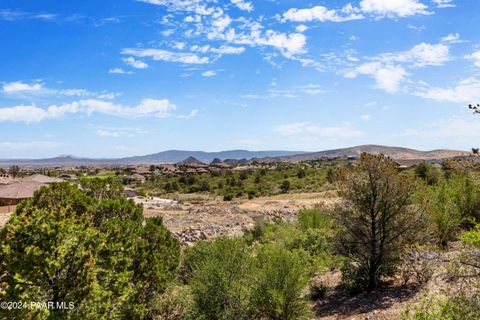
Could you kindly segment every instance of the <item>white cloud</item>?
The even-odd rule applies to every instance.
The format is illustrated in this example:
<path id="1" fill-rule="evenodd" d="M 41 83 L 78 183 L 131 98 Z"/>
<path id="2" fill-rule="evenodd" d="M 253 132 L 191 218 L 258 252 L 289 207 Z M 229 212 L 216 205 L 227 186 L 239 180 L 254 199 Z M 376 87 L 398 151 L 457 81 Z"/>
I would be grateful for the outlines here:
<path id="1" fill-rule="evenodd" d="M 296 135 L 303 134 L 313 135 L 326 138 L 350 138 L 363 136 L 365 133 L 359 130 L 354 129 L 349 123 L 345 123 L 343 126 L 335 127 L 322 127 L 313 125 L 307 122 L 297 122 L 278 126 L 274 128 L 274 132 L 275 132 L 283 136 L 292 136 Z"/>
<path id="2" fill-rule="evenodd" d="M 464 57 L 468 60 L 474 61 L 473 62 L 475 66 L 480 68 L 480 51 L 477 51 L 473 53 Z"/>
<path id="3" fill-rule="evenodd" d="M 426 30 L 426 26 L 424 25 L 417 26 L 415 25 L 409 24 L 408 26 L 407 24 L 407 29 L 409 29 L 419 32 Z"/>
<path id="4" fill-rule="evenodd" d="M 460 34 L 458 33 L 451 33 L 446 36 L 441 38 L 442 43 L 443 42 L 450 43 L 461 43 L 466 42 L 460 39 Z"/>
<path id="5" fill-rule="evenodd" d="M 365 121 L 369 121 L 371 119 L 371 115 L 367 114 L 365 114 L 361 116 L 361 119 Z"/>
<path id="6" fill-rule="evenodd" d="M 217 75 L 218 74 L 214 71 L 210 70 L 208 71 L 206 71 L 202 73 L 202 76 L 205 77 L 212 77 Z"/>
<path id="7" fill-rule="evenodd" d="M 50 141 L 38 141 L 22 142 L 0 141 L 0 149 L 21 150 L 42 149 L 43 149 L 50 148 L 48 149 L 54 148 L 58 146 L 58 143 Z"/>
<path id="8" fill-rule="evenodd" d="M 218 32 L 222 32 L 231 24 L 232 20 L 228 15 L 223 15 L 225 16 L 222 16 L 217 19 L 213 20 L 212 25 L 216 30 Z"/>
<path id="9" fill-rule="evenodd" d="M 301 25 L 296 26 L 295 30 L 300 33 L 302 33 L 306 31 L 307 29 L 308 31 L 308 27 L 305 25 L 301 24 Z"/>
<path id="10" fill-rule="evenodd" d="M 410 63 L 417 67 L 434 66 L 438 66 L 442 65 L 450 60 L 449 51 L 449 47 L 444 44 L 437 44 L 433 45 L 428 43 L 421 43 L 421 44 L 414 46 L 411 50 L 403 52 L 395 53 L 389 53 L 383 54 L 373 59 L 378 60 L 387 63 L 393 62 L 406 63 Z"/>
<path id="11" fill-rule="evenodd" d="M 218 48 L 211 48 L 210 51 L 214 53 L 222 55 L 224 54 L 228 54 L 235 55 L 241 54 L 246 50 L 244 49 L 246 48 L 242 47 L 223 46 L 222 46 Z"/>
<path id="12" fill-rule="evenodd" d="M 102 92 L 101 94 L 96 97 L 99 99 L 106 99 L 111 100 L 117 97 L 122 95 L 122 93 L 114 92 Z"/>
<path id="13" fill-rule="evenodd" d="M 34 105 L 27 106 L 23 105 L 11 107 L 0 108 L 0 121 L 9 121 L 30 123 L 39 122 L 46 119 L 53 119 L 60 118 L 69 113 L 73 114 L 77 113 L 81 113 L 89 115 L 96 113 L 106 114 L 115 116 L 126 117 L 134 117 L 153 116 L 161 118 L 170 116 L 172 111 L 176 110 L 176 106 L 165 99 L 160 100 L 152 99 L 143 99 L 141 103 L 134 107 L 127 107 L 107 101 L 91 99 L 76 101 L 68 104 L 58 105 L 52 105 L 46 108 L 41 108 Z"/>
<path id="14" fill-rule="evenodd" d="M 13 82 L 4 84 L 3 87 L 3 93 L 8 94 L 22 92 L 20 93 L 31 92 L 38 92 L 42 90 L 42 84 L 38 83 L 28 84 L 19 81 L 17 82 Z"/>
<path id="15" fill-rule="evenodd" d="M 172 47 L 178 50 L 184 50 L 187 45 L 185 42 L 173 42 L 172 45 Z"/>
<path id="16" fill-rule="evenodd" d="M 10 21 L 25 20 L 34 20 L 36 19 L 46 21 L 55 21 L 57 17 L 57 15 L 49 13 L 37 13 L 39 14 L 15 10 L 5 9 L 0 9 L 0 20 Z"/>
<path id="17" fill-rule="evenodd" d="M 300 91 L 310 95 L 316 95 L 321 94 L 326 92 L 324 91 L 320 85 L 312 84 L 311 84 L 304 86 L 300 86 L 299 89 Z"/>
<path id="18" fill-rule="evenodd" d="M 234 43 L 255 46 L 271 46 L 282 52 L 284 56 L 288 57 L 305 52 L 306 39 L 305 35 L 298 33 L 292 33 L 288 34 L 274 31 L 275 30 L 268 30 L 263 34 L 258 30 L 254 30 L 249 34 L 236 34 L 232 28 L 231 32 L 226 34 L 224 37 Z"/>
<path id="19" fill-rule="evenodd" d="M 185 115 L 178 115 L 177 118 L 182 119 L 191 119 L 193 118 L 198 114 L 199 110 L 200 109 L 193 109 L 189 114 Z"/>
<path id="20" fill-rule="evenodd" d="M 120 68 L 113 68 L 108 71 L 108 73 L 113 74 L 132 74 L 132 72 L 130 71 L 126 71 Z"/>
<path id="21" fill-rule="evenodd" d="M 431 14 L 427 9 L 429 8 L 418 0 L 362 0 L 360 3 L 360 8 L 362 12 L 372 14 L 381 17 L 387 17 L 391 18 L 400 17 L 405 17 L 417 15 L 426 15 Z"/>
<path id="22" fill-rule="evenodd" d="M 456 6 L 453 2 L 453 0 L 432 0 L 432 2 L 436 4 L 438 8 L 445 8 L 456 7 Z"/>
<path id="23" fill-rule="evenodd" d="M 0 121 L 9 121 L 31 123 L 40 121 L 47 117 L 47 111 L 43 109 L 37 107 L 33 105 L 29 106 L 22 105 L 18 106 L 5 108 L 0 108 Z"/>
<path id="24" fill-rule="evenodd" d="M 211 47 L 210 45 L 198 46 L 200 45 L 194 45 L 189 48 L 193 52 L 203 53 L 204 54 L 209 52 L 220 55 L 221 56 L 225 54 L 236 55 L 242 54 L 245 50 L 245 48 L 243 47 L 238 47 L 228 46 L 224 45 L 218 48 Z"/>
<path id="25" fill-rule="evenodd" d="M 193 12 L 200 15 L 210 15 L 215 12 L 215 9 L 211 7 L 207 7 L 207 5 L 198 0 L 137 0 L 137 1 L 155 5 L 165 6 L 172 11 L 182 11 Z M 202 1 L 207 2 L 209 1 Z"/>
<path id="26" fill-rule="evenodd" d="M 414 61 L 415 65 L 421 67 L 429 65 L 436 66 L 442 65 L 446 62 L 450 60 L 449 55 L 449 47 L 445 45 L 441 44 L 432 45 L 427 43 L 421 43 L 413 48 L 410 52 L 411 57 L 410 58 Z"/>
<path id="27" fill-rule="evenodd" d="M 161 33 L 164 37 L 168 37 L 174 34 L 175 33 L 175 29 L 169 29 L 161 31 Z"/>
<path id="28" fill-rule="evenodd" d="M 343 75 L 348 78 L 356 78 L 359 74 L 369 75 L 373 77 L 376 81 L 377 87 L 384 90 L 389 93 L 393 94 L 399 91 L 401 82 L 403 81 L 408 74 L 403 68 L 399 66 L 389 65 L 384 65 L 379 62 L 371 62 L 359 66 L 353 70 L 349 70 Z"/>
<path id="29" fill-rule="evenodd" d="M 343 13 L 333 9 L 330 10 L 325 7 L 321 6 L 316 6 L 308 9 L 300 9 L 292 8 L 283 14 L 283 21 L 306 22 L 318 21 L 323 22 L 329 21 L 334 22 L 341 22 L 353 20 L 364 19 L 363 15 L 359 14 L 350 5 L 348 15 L 340 15 Z"/>
<path id="30" fill-rule="evenodd" d="M 132 57 L 127 57 L 129 58 L 123 58 L 122 61 L 134 68 L 139 69 L 144 69 L 148 68 L 148 64 L 140 60 L 137 60 Z"/>
<path id="31" fill-rule="evenodd" d="M 245 11 L 250 12 L 254 10 L 253 4 L 251 2 L 247 2 L 243 0 L 230 0 L 232 4 L 233 4 L 239 8 L 241 10 Z"/>
<path id="32" fill-rule="evenodd" d="M 197 55 L 190 53 L 172 52 L 160 49 L 130 49 L 126 48 L 128 49 L 123 49 L 121 53 L 127 55 L 132 55 L 138 57 L 149 57 L 156 61 L 160 61 L 175 62 L 187 64 L 205 64 L 209 62 L 209 57 L 200 57 Z"/>
<path id="33" fill-rule="evenodd" d="M 107 130 L 106 130 L 101 129 L 97 130 L 97 135 L 103 137 L 109 137 L 116 138 L 120 137 L 120 133 L 119 132 Z"/>
<path id="34" fill-rule="evenodd" d="M 414 94 L 423 98 L 440 102 L 450 102 L 462 104 L 473 103 L 478 103 L 480 100 L 480 80 L 472 77 L 459 82 L 455 87 L 446 88 L 430 87 L 428 86 L 424 88 L 420 89 L 416 92 Z"/>
<path id="35" fill-rule="evenodd" d="M 30 84 L 19 81 L 14 82 L 5 83 L 2 88 L 2 92 L 7 95 L 18 96 L 25 96 L 46 95 L 69 96 L 85 96 L 92 95 L 94 94 L 84 89 L 53 89 L 45 87 L 43 83 L 37 82 Z"/>
<path id="36" fill-rule="evenodd" d="M 440 66 L 451 60 L 450 59 L 449 46 L 442 44 L 437 44 L 433 45 L 428 43 L 422 43 L 415 46 L 411 49 L 407 51 L 392 53 L 386 53 L 370 58 L 371 62 L 364 63 L 352 69 L 343 72 L 343 75 L 348 78 L 355 78 L 360 74 L 372 76 L 376 81 L 378 88 L 382 89 L 391 94 L 398 92 L 401 84 L 409 74 L 404 67 L 419 68 L 429 66 Z"/>

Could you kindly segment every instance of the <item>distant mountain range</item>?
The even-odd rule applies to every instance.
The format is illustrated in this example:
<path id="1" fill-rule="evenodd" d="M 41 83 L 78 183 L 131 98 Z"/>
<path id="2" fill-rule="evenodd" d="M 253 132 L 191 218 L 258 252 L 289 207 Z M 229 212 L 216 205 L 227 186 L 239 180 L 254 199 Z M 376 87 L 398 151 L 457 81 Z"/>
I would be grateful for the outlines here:
<path id="1" fill-rule="evenodd" d="M 132 164 L 154 164 L 177 163 L 182 161 L 190 157 L 194 158 L 204 163 L 209 163 L 215 159 L 225 160 L 232 159 L 236 160 L 245 159 L 273 157 L 286 156 L 302 154 L 304 152 L 298 151 L 261 151 L 233 150 L 217 152 L 190 151 L 174 150 L 169 150 L 153 154 L 138 156 L 111 159 L 105 158 L 101 159 L 83 158 L 70 155 L 44 159 L 0 159 L 0 166 L 8 166 L 13 164 L 27 166 L 69 166 L 92 165 L 113 165 L 117 164 L 121 165 Z"/>
<path id="2" fill-rule="evenodd" d="M 398 147 L 393 147 L 378 145 L 362 145 L 353 147 L 329 150 L 317 152 L 304 153 L 300 154 L 275 157 L 269 157 L 258 159 L 264 162 L 276 161 L 287 162 L 291 162 L 324 158 L 345 157 L 353 156 L 357 157 L 363 153 L 378 154 L 383 154 L 397 160 L 407 160 L 418 159 L 423 160 L 440 159 L 453 158 L 453 157 L 469 155 L 471 153 L 464 151 L 443 149 L 428 151 L 421 151 L 413 149 Z"/>
<path id="3" fill-rule="evenodd" d="M 152 164 L 175 163 L 181 162 L 190 157 L 194 158 L 204 163 L 211 163 L 214 159 L 227 160 L 253 159 L 266 162 L 275 161 L 293 162 L 296 161 L 316 159 L 324 157 L 328 157 L 357 156 L 364 152 L 375 154 L 384 154 L 394 159 L 400 160 L 415 159 L 421 159 L 425 160 L 450 158 L 458 156 L 468 155 L 469 152 L 464 151 L 441 149 L 443 150 L 422 151 L 406 148 L 392 147 L 377 145 L 364 145 L 354 147 L 314 152 L 284 151 L 258 151 L 236 150 L 216 152 L 190 151 L 171 150 L 148 155 L 113 159 L 98 159 L 82 158 L 71 156 L 61 156 L 53 158 L 43 159 L 16 159 L 0 160 L 0 166 L 8 166 L 14 164 L 26 166 L 68 166 L 91 165 L 101 165 Z"/>

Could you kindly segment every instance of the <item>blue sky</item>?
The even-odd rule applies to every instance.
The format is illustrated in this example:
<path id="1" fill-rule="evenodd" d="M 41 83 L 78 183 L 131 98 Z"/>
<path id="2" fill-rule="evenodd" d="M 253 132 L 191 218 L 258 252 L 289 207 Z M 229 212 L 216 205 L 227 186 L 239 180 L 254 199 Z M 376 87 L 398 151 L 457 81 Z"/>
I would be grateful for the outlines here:
<path id="1" fill-rule="evenodd" d="M 229 0 L 154 0 L 17 1 L 3 0 L 0 6 L 0 158 L 46 157 L 64 154 L 94 157 L 114 157 L 152 153 L 169 149 L 217 151 L 231 149 L 312 151 L 370 143 L 427 149 L 444 148 L 467 149 L 478 144 L 476 133 L 480 131 L 480 118 L 468 112 L 466 105 L 480 102 L 480 35 L 478 21 L 480 1 L 440 0 L 356 0 L 351 1 Z"/>

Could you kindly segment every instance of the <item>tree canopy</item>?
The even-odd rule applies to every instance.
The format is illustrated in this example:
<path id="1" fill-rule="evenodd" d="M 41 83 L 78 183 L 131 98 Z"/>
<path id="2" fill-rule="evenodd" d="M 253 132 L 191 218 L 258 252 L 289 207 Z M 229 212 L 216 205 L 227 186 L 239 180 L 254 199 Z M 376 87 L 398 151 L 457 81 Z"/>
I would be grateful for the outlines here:
<path id="1" fill-rule="evenodd" d="M 163 225 L 161 218 L 144 219 L 142 207 L 118 195 L 118 188 L 108 181 L 91 181 L 81 189 L 67 183 L 52 184 L 37 191 L 32 199 L 22 202 L 0 233 L 1 274 L 0 297 L 3 301 L 28 301 L 60 303 L 74 303 L 74 309 L 55 308 L 36 310 L 27 309 L 17 310 L 2 310 L 7 317 L 20 313 L 23 319 L 142 319 L 148 315 L 148 303 L 157 293 L 161 293 L 176 276 L 180 250 L 179 242 Z"/>

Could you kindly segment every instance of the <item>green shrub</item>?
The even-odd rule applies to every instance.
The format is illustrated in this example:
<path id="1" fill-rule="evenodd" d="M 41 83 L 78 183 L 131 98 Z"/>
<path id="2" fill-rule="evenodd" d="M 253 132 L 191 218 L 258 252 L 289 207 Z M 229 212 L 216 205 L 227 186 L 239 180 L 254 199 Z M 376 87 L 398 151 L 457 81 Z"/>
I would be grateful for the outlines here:
<path id="1" fill-rule="evenodd" d="M 431 191 L 427 194 L 427 210 L 431 223 L 434 228 L 435 236 L 437 240 L 437 244 L 443 247 L 447 246 L 448 242 L 452 240 L 462 220 L 462 214 L 458 205 L 455 200 L 455 196 L 456 192 L 455 188 L 451 185 L 451 181 L 445 181 L 440 185 L 431 189 Z"/>
<path id="2" fill-rule="evenodd" d="M 231 194 L 227 194 L 223 196 L 223 201 L 232 201 L 234 197 L 235 196 Z"/>
<path id="3" fill-rule="evenodd" d="M 75 302 L 75 310 L 58 310 L 46 309 L 34 316 L 35 310 L 24 309 L 21 315 L 15 314 L 15 310 L 1 310 L 3 318 L 17 317 L 27 319 L 101 319 L 107 314 L 112 318 L 142 319 L 148 312 L 148 305 L 152 298 L 163 291 L 176 277 L 180 250 L 179 242 L 164 226 L 161 218 L 144 219 L 141 207 L 123 198 L 118 198 L 116 189 L 109 189 L 106 184 L 90 179 L 87 193 L 67 183 L 53 184 L 36 192 L 33 198 L 20 204 L 4 228 L 0 229 L 0 255 L 2 259 L 0 274 L 6 276 L 0 284 L 0 292 L 3 301 Z"/>
<path id="4" fill-rule="evenodd" d="M 451 298 L 436 298 L 432 296 L 428 296 L 422 299 L 421 302 L 415 305 L 410 304 L 403 310 L 401 318 L 404 320 L 454 320 L 458 319 L 467 320 L 479 320 L 480 306 L 474 300 L 461 295 Z"/>
<path id="5" fill-rule="evenodd" d="M 191 282 L 192 292 L 200 318 L 212 320 L 219 319 L 251 319 L 251 304 L 250 306 L 252 277 L 254 274 L 254 266 L 250 250 L 244 241 L 237 239 L 219 238 L 203 246 L 204 252 L 203 259 L 199 259 L 197 254 L 195 262 L 190 264 L 193 269 Z"/>
<path id="6" fill-rule="evenodd" d="M 195 313 L 193 297 L 190 289 L 188 286 L 180 285 L 171 285 L 166 289 L 164 293 L 157 295 L 151 302 L 149 316 L 155 319 L 168 320 L 188 320 L 195 319 Z"/>
<path id="7" fill-rule="evenodd" d="M 281 183 L 280 188 L 282 193 L 288 193 L 290 189 L 291 185 L 290 181 L 289 180 L 285 180 Z"/>
<path id="8" fill-rule="evenodd" d="M 297 219 L 299 224 L 303 230 L 312 229 L 326 229 L 332 227 L 332 219 L 326 214 L 317 209 L 301 209 L 297 215 Z"/>
<path id="9" fill-rule="evenodd" d="M 308 280 L 306 264 L 302 256 L 296 252 L 274 245 L 269 245 L 262 248 L 259 252 L 257 260 L 259 271 L 255 279 L 255 284 L 252 297 L 253 305 L 256 315 L 261 319 L 283 320 L 303 319 L 307 319 L 311 318 L 312 314 L 307 302 L 302 296 L 302 292 L 306 285 Z"/>
<path id="10" fill-rule="evenodd" d="M 180 277 L 186 284 L 190 281 L 193 276 L 193 272 L 202 266 L 205 261 L 210 254 L 212 250 L 210 242 L 204 241 L 199 241 L 193 246 L 185 248 L 182 253 L 182 260 L 180 270 Z"/>

